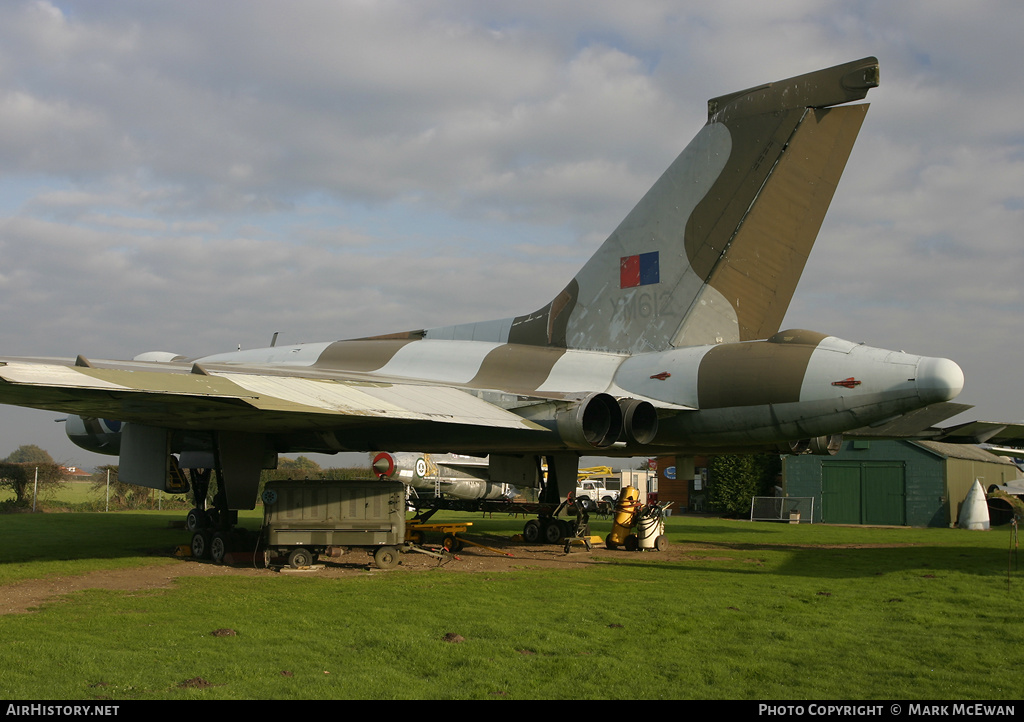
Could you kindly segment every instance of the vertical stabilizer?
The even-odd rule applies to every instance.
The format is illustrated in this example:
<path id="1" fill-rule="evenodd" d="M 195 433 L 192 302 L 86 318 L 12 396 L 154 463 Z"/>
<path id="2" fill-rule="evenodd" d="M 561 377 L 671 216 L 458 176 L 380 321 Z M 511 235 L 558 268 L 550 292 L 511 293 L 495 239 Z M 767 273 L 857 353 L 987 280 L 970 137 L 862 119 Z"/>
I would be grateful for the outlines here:
<path id="1" fill-rule="evenodd" d="M 777 332 L 864 118 L 868 106 L 829 107 L 866 97 L 867 90 L 878 85 L 878 66 L 873 57 L 712 99 L 706 125 L 561 293 L 542 309 L 505 323 L 510 343 L 635 353 L 669 348 L 765 338 Z"/>

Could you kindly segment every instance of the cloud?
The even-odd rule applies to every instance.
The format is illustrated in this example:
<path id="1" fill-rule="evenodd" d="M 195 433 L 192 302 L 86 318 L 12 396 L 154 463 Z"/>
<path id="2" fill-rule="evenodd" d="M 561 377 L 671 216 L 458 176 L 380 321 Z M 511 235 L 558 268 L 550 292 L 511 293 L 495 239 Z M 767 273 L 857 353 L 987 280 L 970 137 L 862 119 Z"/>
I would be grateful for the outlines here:
<path id="1" fill-rule="evenodd" d="M 963 399 L 993 418 L 1023 416 L 1004 390 L 1019 327 L 1024 139 L 1017 120 L 1020 93 L 1012 84 L 1024 11 L 1014 2 L 985 2 L 965 12 L 959 3 L 792 0 L 777 3 L 593 2 L 297 2 L 286 7 L 261 0 L 153 4 L 38 1 L 0 6 L 0 253 L 0 341 L 5 354 L 128 356 L 155 348 L 197 354 L 267 343 L 274 330 L 290 341 L 326 340 L 514 315 L 538 308 L 559 291 L 705 121 L 707 98 L 867 55 L 880 57 L 883 83 L 868 96 L 872 106 L 785 322 L 879 345 L 956 358 L 969 381 Z"/>

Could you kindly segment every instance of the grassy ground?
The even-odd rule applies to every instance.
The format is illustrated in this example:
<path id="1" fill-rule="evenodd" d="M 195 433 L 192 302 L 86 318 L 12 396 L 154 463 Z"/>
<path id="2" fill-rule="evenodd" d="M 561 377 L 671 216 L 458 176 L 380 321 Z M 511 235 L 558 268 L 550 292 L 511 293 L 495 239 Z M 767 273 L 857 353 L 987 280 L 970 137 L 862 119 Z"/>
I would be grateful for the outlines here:
<path id="1" fill-rule="evenodd" d="M 1024 686 L 1014 670 L 1024 638 L 1018 615 L 1024 596 L 1024 574 L 1008 571 L 1010 531 L 971 532 L 943 529 L 879 529 L 742 522 L 675 516 L 668 520 L 670 555 L 598 552 L 612 563 L 556 572 L 523 568 L 511 559 L 505 572 L 459 573 L 446 568 L 420 572 L 370 572 L 340 579 L 277 575 L 180 578 L 171 589 L 135 592 L 85 590 L 35 612 L 0 616 L 0 697 L 8 699 L 187 699 L 392 698 L 442 699 L 523 698 L 916 699 L 1020 699 Z M 23 514 L 0 517 L 0 588 L 29 578 L 174 562 L 161 554 L 182 540 L 182 532 L 167 527 L 180 513 Z M 474 532 L 507 535 L 520 531 L 523 521 L 451 514 L 474 521 Z M 234 628 L 236 637 L 210 636 L 218 628 Z M 443 641 L 448 632 L 463 636 L 461 644 Z M 244 521 L 258 526 L 257 514 Z"/>

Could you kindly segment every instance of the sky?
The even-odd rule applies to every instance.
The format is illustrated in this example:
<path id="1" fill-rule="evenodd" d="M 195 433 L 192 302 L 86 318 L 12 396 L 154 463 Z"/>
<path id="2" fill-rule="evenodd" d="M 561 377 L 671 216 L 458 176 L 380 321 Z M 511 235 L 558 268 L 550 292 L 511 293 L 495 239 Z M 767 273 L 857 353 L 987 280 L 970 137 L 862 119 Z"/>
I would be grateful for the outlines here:
<path id="1" fill-rule="evenodd" d="M 122 359 L 157 349 L 192 356 L 279 343 L 325 341 L 513 316 L 534 310 L 559 292 L 704 123 L 711 97 L 871 55 L 880 61 L 881 85 L 869 93 L 870 110 L 782 328 L 807 328 L 871 345 L 954 359 L 965 371 L 962 401 L 976 407 L 953 421 L 1024 419 L 1020 365 L 1024 206 L 1024 3 L 1014 2 L 780 0 L 775 2 L 449 1 L 230 0 L 160 3 L 37 0 L 0 3 L 0 355 Z M 2 407 L 0 411 L 0 459 L 22 444 L 37 443 L 59 461 L 87 467 L 112 461 L 72 446 L 53 412 Z"/>

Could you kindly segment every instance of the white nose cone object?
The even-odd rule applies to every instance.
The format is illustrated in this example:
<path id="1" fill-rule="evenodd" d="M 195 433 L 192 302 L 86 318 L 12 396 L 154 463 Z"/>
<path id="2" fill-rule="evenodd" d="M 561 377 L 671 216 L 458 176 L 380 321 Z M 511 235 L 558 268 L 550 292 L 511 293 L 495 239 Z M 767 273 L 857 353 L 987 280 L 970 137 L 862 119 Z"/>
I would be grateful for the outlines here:
<path id="1" fill-rule="evenodd" d="M 961 509 L 958 524 L 960 529 L 981 530 L 990 530 L 990 518 L 985 494 L 979 481 L 977 479 L 966 496 Z"/>

